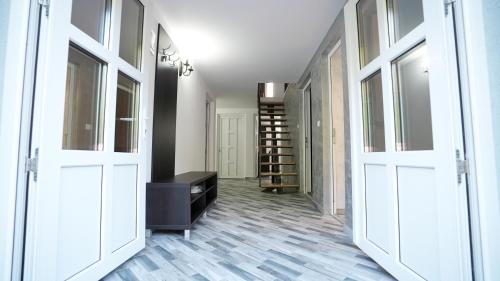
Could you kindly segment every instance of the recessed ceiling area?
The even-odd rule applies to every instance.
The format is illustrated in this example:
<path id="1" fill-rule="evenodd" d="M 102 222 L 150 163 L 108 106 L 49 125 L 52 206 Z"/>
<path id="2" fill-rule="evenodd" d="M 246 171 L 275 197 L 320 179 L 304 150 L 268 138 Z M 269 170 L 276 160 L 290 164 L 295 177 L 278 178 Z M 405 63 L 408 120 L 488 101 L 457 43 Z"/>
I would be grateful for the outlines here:
<path id="1" fill-rule="evenodd" d="M 345 2 L 345 0 L 176 0 L 159 0 L 159 4 L 167 23 L 166 29 L 184 57 L 189 58 L 215 96 L 223 96 L 256 95 L 258 82 L 296 82 L 305 69 Z"/>

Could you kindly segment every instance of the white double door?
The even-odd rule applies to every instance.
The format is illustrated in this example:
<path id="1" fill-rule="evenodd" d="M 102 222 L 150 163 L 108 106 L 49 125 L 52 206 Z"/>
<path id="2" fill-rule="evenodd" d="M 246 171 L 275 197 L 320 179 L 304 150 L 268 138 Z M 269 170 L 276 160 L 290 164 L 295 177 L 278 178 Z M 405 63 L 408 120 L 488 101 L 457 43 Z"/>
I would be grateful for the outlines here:
<path id="1" fill-rule="evenodd" d="M 453 11 L 441 1 L 429 0 L 350 0 L 345 7 L 346 35 L 348 57 L 351 118 L 353 185 L 354 242 L 399 280 L 468 280 L 472 278 L 467 206 L 467 188 L 464 175 L 457 174 L 457 166 L 464 156 L 460 101 L 453 36 Z"/>
<path id="2" fill-rule="evenodd" d="M 245 115 L 237 114 L 218 114 L 218 128 L 219 132 L 218 137 L 219 149 L 218 147 L 219 155 L 218 159 L 219 165 L 218 173 L 220 178 L 245 178 L 245 158 L 246 136 L 246 120 Z"/>
<path id="3" fill-rule="evenodd" d="M 148 92 L 146 74 L 141 68 L 142 38 L 144 7 L 139 1 L 121 0 L 104 1 L 66 0 L 52 0 L 50 4 L 50 10 L 44 9 L 41 16 L 40 39 L 32 134 L 32 156 L 38 153 L 38 173 L 30 176 L 24 269 L 24 280 L 98 280 L 144 247 L 145 150 L 141 119 L 144 113 L 144 93 Z M 129 25 L 128 33 L 136 35 L 136 40 L 122 37 L 120 25 Z M 130 59 L 132 52 L 139 59 L 135 61 Z"/>

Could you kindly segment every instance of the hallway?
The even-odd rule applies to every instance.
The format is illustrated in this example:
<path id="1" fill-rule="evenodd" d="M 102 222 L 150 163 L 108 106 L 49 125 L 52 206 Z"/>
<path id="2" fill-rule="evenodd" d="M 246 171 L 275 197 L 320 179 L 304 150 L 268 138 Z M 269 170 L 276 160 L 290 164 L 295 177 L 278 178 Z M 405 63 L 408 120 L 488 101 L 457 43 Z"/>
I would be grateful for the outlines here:
<path id="1" fill-rule="evenodd" d="M 181 232 L 155 232 L 152 237 L 147 238 L 146 248 L 107 276 L 103 281 L 166 280 L 346 280 L 393 280 L 393 278 L 357 248 L 350 244 L 342 229 L 342 219 L 329 216 L 321 216 L 314 208 L 310 201 L 298 193 L 279 195 L 261 192 L 257 180 L 219 180 L 219 198 L 216 206 L 208 212 L 208 216 L 200 220 L 192 232 L 190 241 L 185 241 Z"/>

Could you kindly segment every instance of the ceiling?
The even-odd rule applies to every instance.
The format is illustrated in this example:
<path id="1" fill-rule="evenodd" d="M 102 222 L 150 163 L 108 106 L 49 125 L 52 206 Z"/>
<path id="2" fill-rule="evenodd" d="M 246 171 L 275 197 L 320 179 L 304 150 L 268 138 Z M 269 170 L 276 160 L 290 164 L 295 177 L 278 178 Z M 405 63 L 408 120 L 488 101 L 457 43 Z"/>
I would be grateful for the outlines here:
<path id="1" fill-rule="evenodd" d="M 343 5 L 345 0 L 159 0 L 158 2 L 167 22 L 166 28 L 183 56 L 190 59 L 209 87 L 213 95 L 218 96 L 256 95 L 258 82 L 297 82 Z"/>

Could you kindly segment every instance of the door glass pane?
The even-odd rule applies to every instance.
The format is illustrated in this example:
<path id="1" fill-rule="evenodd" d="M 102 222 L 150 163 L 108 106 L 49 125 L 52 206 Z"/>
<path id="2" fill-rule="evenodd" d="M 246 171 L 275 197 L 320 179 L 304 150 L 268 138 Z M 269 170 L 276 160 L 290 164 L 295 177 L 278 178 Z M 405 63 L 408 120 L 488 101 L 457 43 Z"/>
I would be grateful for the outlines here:
<path id="1" fill-rule="evenodd" d="M 139 83 L 129 78 L 120 72 L 118 75 L 118 82 L 116 104 L 115 138 L 115 152 L 120 152 L 137 153 L 138 151 L 139 115 Z"/>
<path id="2" fill-rule="evenodd" d="M 143 23 L 144 7 L 138 0 L 123 0 L 122 5 L 121 22 L 120 41 L 119 56 L 126 61 L 135 67 L 140 69 L 141 60 L 143 29 Z"/>
<path id="3" fill-rule="evenodd" d="M 396 148 L 398 151 L 417 150 L 433 150 L 432 120 L 431 116 L 430 95 L 428 73 L 428 57 L 426 44 L 422 43 L 393 62 L 394 90 L 395 121 L 396 131 Z"/>
<path id="4" fill-rule="evenodd" d="M 106 68 L 103 63 L 81 51 L 70 44 L 68 60 L 65 102 L 63 138 L 63 149 L 68 150 L 103 150 L 104 111 L 104 88 L 105 80 L 104 80 Z"/>
<path id="5" fill-rule="evenodd" d="M 387 2 L 389 21 L 392 25 L 393 31 L 392 29 L 391 37 L 393 42 L 396 42 L 410 32 L 424 21 L 422 0 L 388 0 Z"/>
<path id="6" fill-rule="evenodd" d="M 380 51 L 379 40 L 378 24 L 377 13 L 376 0 L 360 0 L 357 4 L 357 12 L 358 30 L 359 46 L 360 62 L 362 68 L 379 55 Z"/>
<path id="7" fill-rule="evenodd" d="M 362 82 L 362 98 L 363 120 L 364 148 L 365 152 L 385 152 L 385 140 L 383 98 L 381 76 L 380 70 L 376 73 Z"/>
<path id="8" fill-rule="evenodd" d="M 106 27 L 106 23 L 108 16 L 110 13 L 110 0 L 72 0 L 72 10 L 71 23 L 77 27 L 91 37 L 97 41 L 103 44 L 105 39 Z"/>

